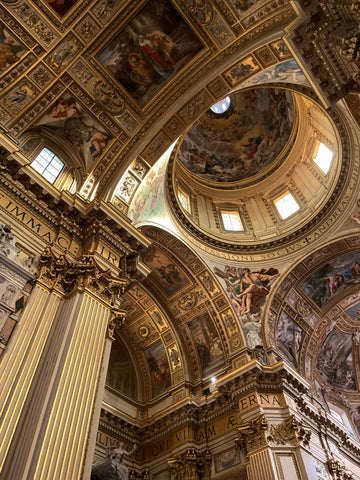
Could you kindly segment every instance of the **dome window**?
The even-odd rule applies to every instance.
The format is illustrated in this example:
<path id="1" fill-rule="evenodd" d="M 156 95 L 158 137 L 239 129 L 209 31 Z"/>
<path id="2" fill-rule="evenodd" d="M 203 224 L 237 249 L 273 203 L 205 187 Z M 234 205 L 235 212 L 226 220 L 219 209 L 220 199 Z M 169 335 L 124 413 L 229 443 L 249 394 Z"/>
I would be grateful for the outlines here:
<path id="1" fill-rule="evenodd" d="M 333 152 L 327 147 L 322 143 L 320 143 L 318 149 L 317 153 L 314 159 L 314 161 L 317 165 L 322 171 L 325 175 L 327 174 L 330 168 L 333 156 Z"/>
<path id="2" fill-rule="evenodd" d="M 286 219 L 287 218 L 300 209 L 300 208 L 296 201 L 290 192 L 287 192 L 276 200 L 274 202 L 277 209 L 282 219 Z"/>
<path id="3" fill-rule="evenodd" d="M 191 211 L 190 198 L 188 194 L 184 192 L 181 188 L 178 188 L 178 198 L 181 205 L 187 212 L 191 213 Z"/>
<path id="4" fill-rule="evenodd" d="M 227 211 L 221 210 L 221 216 L 223 224 L 225 230 L 232 231 L 243 231 L 244 229 L 239 215 L 238 212 L 234 211 Z"/>
<path id="5" fill-rule="evenodd" d="M 53 152 L 46 148 L 44 148 L 34 160 L 31 164 L 31 168 L 32 167 L 50 183 L 53 184 L 56 180 L 64 167 L 64 164 Z"/>
<path id="6" fill-rule="evenodd" d="M 222 114 L 224 113 L 229 109 L 231 101 L 229 96 L 228 96 L 223 99 L 217 102 L 212 106 L 210 108 L 212 111 L 213 112 L 217 114 Z"/>

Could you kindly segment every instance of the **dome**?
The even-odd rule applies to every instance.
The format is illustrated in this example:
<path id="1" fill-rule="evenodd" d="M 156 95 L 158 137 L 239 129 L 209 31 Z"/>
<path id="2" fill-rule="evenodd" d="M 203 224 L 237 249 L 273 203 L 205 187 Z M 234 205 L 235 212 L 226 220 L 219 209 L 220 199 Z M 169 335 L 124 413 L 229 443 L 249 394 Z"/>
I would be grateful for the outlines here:
<path id="1" fill-rule="evenodd" d="M 253 177 L 260 178 L 273 171 L 281 163 L 292 143 L 292 133 L 294 125 L 294 104 L 292 95 L 289 91 L 265 88 L 238 91 L 229 97 L 229 108 L 223 112 L 219 113 L 214 112 L 212 107 L 193 124 L 186 134 L 179 148 L 178 159 L 184 167 L 201 181 L 218 183 L 237 182 L 248 183 Z"/>
<path id="2" fill-rule="evenodd" d="M 343 187 L 346 176 L 347 150 L 344 129 L 335 107 L 326 111 L 312 99 L 297 91 L 288 89 L 258 87 L 246 90 L 240 90 L 230 95 L 230 107 L 224 112 L 218 114 L 209 109 L 191 126 L 177 144 L 169 164 L 169 195 L 175 216 L 181 227 L 196 234 L 201 243 L 232 252 L 273 250 L 305 236 L 324 221 L 336 201 L 340 201 L 339 193 Z"/>

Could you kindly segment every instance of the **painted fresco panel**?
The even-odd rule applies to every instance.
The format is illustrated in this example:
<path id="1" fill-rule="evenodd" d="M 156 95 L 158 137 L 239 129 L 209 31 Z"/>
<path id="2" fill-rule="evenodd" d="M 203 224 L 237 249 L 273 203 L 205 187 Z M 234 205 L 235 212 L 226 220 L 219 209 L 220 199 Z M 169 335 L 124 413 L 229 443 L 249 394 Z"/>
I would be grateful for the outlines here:
<path id="1" fill-rule="evenodd" d="M 302 282 L 300 286 L 303 291 L 322 309 L 330 300 L 339 295 L 344 293 L 349 287 L 360 283 L 360 253 L 354 252 L 339 257 L 324 265 L 315 271 Z"/>
<path id="2" fill-rule="evenodd" d="M 159 283 L 167 295 L 171 296 L 177 293 L 191 283 L 179 266 L 175 264 L 173 260 L 160 249 L 152 245 L 147 250 L 143 258 L 144 263 L 149 266 L 158 277 Z"/>
<path id="3" fill-rule="evenodd" d="M 255 271 L 251 271 L 247 268 L 231 266 L 223 266 L 220 268 L 214 266 L 214 271 L 219 278 L 226 292 L 230 302 L 240 321 L 246 337 L 247 344 L 249 348 L 254 348 L 258 345 L 264 344 L 261 337 L 261 316 L 266 297 L 269 293 L 272 282 L 279 276 L 278 270 L 273 268 L 261 269 Z"/>
<path id="4" fill-rule="evenodd" d="M 6 28 L 0 23 L 0 73 L 5 70 L 10 66 L 17 62 L 18 60 L 26 50 Z"/>
<path id="5" fill-rule="evenodd" d="M 350 391 L 356 390 L 356 386 L 354 374 L 352 350 L 352 335 L 341 332 L 335 328 L 326 338 L 319 353 L 317 363 L 317 367 L 323 378 L 329 382 L 332 386 Z"/>
<path id="6" fill-rule="evenodd" d="M 62 17 L 67 14 L 67 13 L 78 0 L 45 0 L 48 5 L 61 17 Z"/>
<path id="7" fill-rule="evenodd" d="M 304 331 L 291 319 L 287 313 L 282 312 L 278 323 L 277 330 L 277 341 L 278 343 L 286 353 L 290 361 L 296 365 L 297 365 L 299 358 L 299 354 L 302 340 L 304 336 Z"/>
<path id="8" fill-rule="evenodd" d="M 173 6 L 170 1 L 161 0 L 156 2 L 149 2 L 127 25 L 123 30 L 118 33 L 98 55 L 98 60 L 142 107 L 158 92 L 162 85 L 187 64 L 200 50 L 202 46 L 198 39 Z"/>
<path id="9" fill-rule="evenodd" d="M 208 313 L 204 313 L 187 324 L 190 330 L 196 346 L 204 376 L 208 375 L 222 364 L 224 360 L 223 348 L 217 331 Z"/>
<path id="10" fill-rule="evenodd" d="M 171 386 L 171 380 L 169 364 L 163 344 L 160 341 L 155 344 L 147 349 L 144 353 L 149 367 L 151 379 L 152 389 L 152 395 L 155 396 L 161 394 L 167 388 Z"/>
<path id="11" fill-rule="evenodd" d="M 166 223 L 168 216 L 164 200 L 164 181 L 166 173 L 166 167 L 172 148 L 172 146 L 156 163 L 147 174 L 135 194 L 132 200 L 129 211 L 129 217 L 135 222 L 148 221 L 155 221 L 161 224 Z"/>
<path id="12" fill-rule="evenodd" d="M 209 110 L 190 128 L 181 145 L 178 154 L 178 159 L 189 170 L 203 179 L 215 182 L 231 182 L 243 180 L 266 171 L 276 159 L 289 140 L 293 125 L 294 117 L 294 107 L 291 93 L 275 89 L 253 89 L 231 95 L 231 106 L 225 114 L 219 115 Z"/>
<path id="13" fill-rule="evenodd" d="M 45 115 L 37 122 L 37 126 L 45 126 L 57 133 L 68 141 L 79 155 L 83 162 L 85 170 L 89 170 L 95 161 L 107 146 L 109 137 L 108 135 L 96 120 L 92 118 L 82 106 L 78 102 L 68 95 L 65 95 L 55 103 Z"/>
<path id="14" fill-rule="evenodd" d="M 310 84 L 295 59 L 291 59 L 270 67 L 256 74 L 241 84 L 241 89 L 256 85 L 272 83 L 291 83 L 310 87 Z"/>

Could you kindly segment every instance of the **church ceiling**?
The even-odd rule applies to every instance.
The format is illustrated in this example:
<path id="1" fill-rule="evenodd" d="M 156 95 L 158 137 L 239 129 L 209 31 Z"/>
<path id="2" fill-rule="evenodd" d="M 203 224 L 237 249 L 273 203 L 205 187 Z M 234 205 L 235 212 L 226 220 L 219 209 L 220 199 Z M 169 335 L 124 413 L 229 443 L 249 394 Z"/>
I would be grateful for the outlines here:
<path id="1" fill-rule="evenodd" d="M 330 2 L 271 0 L 182 0 L 141 1 L 119 0 L 2 0 L 0 7 L 0 112 L 1 134 L 16 145 L 16 153 L 29 163 L 45 145 L 54 147 L 70 164 L 80 200 L 111 201 L 111 207 L 143 226 L 154 212 L 163 220 L 166 179 L 175 215 L 192 237 L 225 254 L 212 270 L 176 237 L 156 227 L 145 226 L 142 230 L 152 243 L 141 260 L 151 272 L 141 285 L 134 285 L 124 296 L 121 307 L 128 313 L 124 326 L 118 331 L 107 381 L 107 387 L 135 401 L 146 403 L 172 395 L 177 402 L 190 394 L 201 394 L 212 376 L 249 361 L 245 348 L 256 346 L 262 332 L 273 346 L 311 381 L 318 395 L 349 408 L 354 418 L 360 385 L 358 325 L 359 315 L 357 237 L 329 245 L 309 256 L 287 274 L 269 262 L 296 253 L 314 241 L 345 212 L 358 184 L 358 166 L 351 156 L 350 126 L 344 123 L 335 103 L 343 97 L 355 122 L 360 123 L 358 38 L 359 32 L 359 6 Z M 253 108 L 252 96 L 260 96 L 264 85 L 273 87 L 271 97 L 281 96 L 290 121 L 278 151 L 282 150 L 290 136 L 294 91 L 326 108 L 331 122 L 335 127 L 341 159 L 336 182 L 321 210 L 309 206 L 309 221 L 287 233 L 278 242 L 281 223 L 265 203 L 264 210 L 273 221 L 265 224 L 260 240 L 252 224 L 258 218 L 241 209 L 248 236 L 243 244 L 208 234 L 193 227 L 200 222 L 197 209 L 191 222 L 177 204 L 172 185 L 174 158 L 170 161 L 170 170 L 156 162 L 180 136 L 190 135 L 199 123 L 211 130 L 206 121 L 208 108 L 228 94 L 247 97 L 247 109 Z M 229 248 L 242 263 L 236 266 L 234 277 L 255 274 L 272 276 L 275 284 L 263 290 L 256 308 L 233 299 L 234 289 L 228 289 L 231 275 L 225 259 Z M 252 177 L 261 172 L 260 140 L 254 155 L 247 149 L 245 167 Z M 243 168 L 226 175 L 212 167 L 210 180 L 219 184 L 243 180 Z M 265 132 L 250 131 L 241 137 L 240 151 L 253 147 L 247 139 L 267 135 L 275 126 L 267 120 Z M 204 174 L 205 168 L 196 160 L 189 170 L 196 175 Z M 249 258 L 258 264 L 246 275 L 242 270 Z M 315 116 L 311 110 L 301 116 L 302 123 L 311 122 Z M 334 29 L 322 27 L 327 14 L 333 21 Z M 335 346 L 341 346 L 337 364 Z M 325 183 L 317 176 L 319 191 Z M 264 312 L 268 312 L 268 324 L 263 323 Z M 125 373 L 128 387 L 120 383 Z M 119 179 L 124 179 L 120 189 L 116 190 Z M 271 168 L 275 153 L 266 165 Z M 267 295 L 272 303 L 265 308 Z M 212 228 L 218 228 L 215 217 Z"/>
<path id="2" fill-rule="evenodd" d="M 139 376 L 144 379 L 139 400 L 146 401 L 163 394 L 168 395 L 170 391 L 177 398 L 185 393 L 184 384 L 190 385 L 190 391 L 199 393 L 208 385 L 210 378 L 224 372 L 231 364 L 231 359 L 244 345 L 241 327 L 219 285 L 213 275 L 205 266 L 203 262 L 180 241 L 166 232 L 154 227 L 147 227 L 142 230 L 153 242 L 143 255 L 142 260 L 151 271 L 146 280 L 130 289 L 125 295 L 120 306 L 126 313 L 126 321 L 117 334 L 128 347 L 138 371 Z M 116 360 L 111 366 L 108 378 L 108 386 L 115 388 L 118 381 L 115 372 L 122 361 Z M 113 357 L 121 357 L 116 351 L 124 348 L 121 342 L 113 344 Z"/>
<path id="3" fill-rule="evenodd" d="M 205 2 L 199 5 L 191 0 L 184 2 L 160 1 L 154 9 L 149 2 L 139 2 L 135 8 L 129 8 L 131 2 L 106 0 L 74 2 L 9 0 L 1 3 L 2 35 L 1 122 L 10 135 L 21 141 L 21 147 L 26 154 L 34 155 L 39 147 L 34 143 L 34 132 L 38 133 L 45 143 L 57 137 L 78 160 L 76 167 L 81 169 L 83 191 L 90 195 L 98 182 L 97 194 L 102 195 L 112 182 L 124 172 L 129 163 L 140 157 L 151 166 L 182 131 L 212 104 L 254 74 L 291 57 L 290 52 L 279 37 L 241 58 L 236 52 L 247 49 L 250 44 L 271 29 L 277 28 L 297 15 L 287 1 L 238 3 L 234 2 Z M 228 66 L 223 75 L 217 76 L 210 73 L 218 61 Z M 194 87 L 205 76 L 210 82 L 195 93 Z M 178 100 L 178 112 L 173 109 L 174 100 Z M 260 5 L 255 16 L 252 8 L 256 4 Z M 185 102 L 180 99 L 189 95 L 193 98 Z M 159 53 L 152 48 L 155 44 Z"/>

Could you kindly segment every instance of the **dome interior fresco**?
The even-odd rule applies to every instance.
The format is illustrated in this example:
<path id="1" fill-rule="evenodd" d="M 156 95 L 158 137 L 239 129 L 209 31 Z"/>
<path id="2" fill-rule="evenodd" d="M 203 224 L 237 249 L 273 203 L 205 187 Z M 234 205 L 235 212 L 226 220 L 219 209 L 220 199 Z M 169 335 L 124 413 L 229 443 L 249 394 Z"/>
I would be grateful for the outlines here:
<path id="1" fill-rule="evenodd" d="M 282 152 L 282 160 L 285 155 L 284 149 L 288 150 L 292 143 L 290 139 L 294 123 L 294 105 L 291 94 L 283 90 L 262 88 L 258 89 L 242 90 L 230 96 L 230 108 L 220 115 L 209 110 L 195 122 L 189 130 L 182 141 L 178 151 L 178 160 L 192 173 L 206 181 L 215 182 L 241 182 L 245 184 L 248 179 L 255 176 L 260 180 L 262 176 L 273 172 L 276 164 L 282 162 L 278 157 Z"/>

